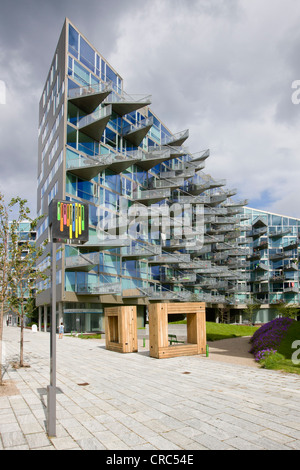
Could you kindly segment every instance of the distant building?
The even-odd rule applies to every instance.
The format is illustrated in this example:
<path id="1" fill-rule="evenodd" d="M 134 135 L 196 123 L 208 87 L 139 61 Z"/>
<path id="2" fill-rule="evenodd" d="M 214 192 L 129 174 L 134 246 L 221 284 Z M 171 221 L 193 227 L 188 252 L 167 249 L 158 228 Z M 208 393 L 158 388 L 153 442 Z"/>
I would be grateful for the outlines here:
<path id="1" fill-rule="evenodd" d="M 244 232 L 244 236 L 238 240 L 249 249 L 249 254 L 244 258 L 250 294 L 253 299 L 261 304 L 260 308 L 255 317 L 256 322 L 266 323 L 278 315 L 276 308 L 277 304 L 300 305 L 299 288 L 299 248 L 300 219 L 277 214 L 248 207 L 244 207 L 244 214 L 247 219 L 248 230 Z"/>

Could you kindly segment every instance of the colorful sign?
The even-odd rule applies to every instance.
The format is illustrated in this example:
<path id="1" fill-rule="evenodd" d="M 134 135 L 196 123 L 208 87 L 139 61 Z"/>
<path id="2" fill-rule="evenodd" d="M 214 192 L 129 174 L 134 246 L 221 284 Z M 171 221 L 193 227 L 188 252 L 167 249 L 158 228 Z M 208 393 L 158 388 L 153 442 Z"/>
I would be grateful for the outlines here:
<path id="1" fill-rule="evenodd" d="M 63 243 L 65 242 L 78 243 L 85 243 L 88 239 L 88 204 L 76 202 L 56 200 L 52 200 L 49 207 L 49 223 L 52 227 L 52 240 Z"/>

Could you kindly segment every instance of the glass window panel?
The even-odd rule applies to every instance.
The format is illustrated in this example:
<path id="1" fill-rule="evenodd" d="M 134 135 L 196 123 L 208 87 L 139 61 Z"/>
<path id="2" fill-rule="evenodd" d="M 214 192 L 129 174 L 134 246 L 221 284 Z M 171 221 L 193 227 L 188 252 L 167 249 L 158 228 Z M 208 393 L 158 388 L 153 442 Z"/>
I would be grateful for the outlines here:
<path id="1" fill-rule="evenodd" d="M 74 78 L 84 86 L 90 85 L 90 73 L 76 61 L 74 61 Z"/>
<path id="2" fill-rule="evenodd" d="M 111 80 L 114 86 L 114 89 L 117 89 L 117 75 L 112 71 L 110 67 L 106 64 L 106 76 L 107 80 Z"/>
<path id="3" fill-rule="evenodd" d="M 69 272 L 65 272 L 65 290 L 68 291 L 74 291 L 75 289 L 75 272 L 73 272 L 67 271 Z"/>
<path id="4" fill-rule="evenodd" d="M 68 174 L 67 173 L 66 182 L 66 192 L 72 195 L 76 196 L 76 178 L 74 175 Z"/>
<path id="5" fill-rule="evenodd" d="M 70 25 L 69 26 L 69 52 L 76 56 L 78 59 L 78 41 L 79 35 L 75 29 Z"/>
<path id="6" fill-rule="evenodd" d="M 272 215 L 272 225 L 282 225 L 282 218 L 279 216 Z"/>
<path id="7" fill-rule="evenodd" d="M 95 72 L 95 53 L 93 49 L 89 45 L 81 36 L 80 38 L 80 58 L 81 62 L 85 65 L 93 72 Z"/>

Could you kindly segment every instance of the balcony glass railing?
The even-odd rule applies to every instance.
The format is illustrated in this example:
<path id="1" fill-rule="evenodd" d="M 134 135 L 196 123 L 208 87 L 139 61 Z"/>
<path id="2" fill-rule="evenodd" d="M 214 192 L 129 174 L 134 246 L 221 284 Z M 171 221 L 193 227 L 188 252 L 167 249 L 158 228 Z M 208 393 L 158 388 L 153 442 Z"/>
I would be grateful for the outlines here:
<path id="1" fill-rule="evenodd" d="M 170 136 L 163 136 L 161 140 L 161 145 L 174 145 L 176 142 L 181 141 L 179 142 L 186 140 L 189 136 L 189 131 L 188 129 L 177 133 Z"/>
<path id="2" fill-rule="evenodd" d="M 112 90 L 112 83 L 105 82 L 105 83 L 101 82 L 100 83 L 96 83 L 91 85 L 81 87 L 71 88 L 68 91 L 68 97 L 69 99 L 73 99 L 81 97 L 88 96 L 92 94 L 111 92 Z"/>
<path id="3" fill-rule="evenodd" d="M 142 190 L 138 189 L 137 191 L 133 192 L 133 198 L 134 200 L 157 199 L 163 199 L 169 197 L 170 197 L 170 189 L 165 189 L 146 190 Z"/>
<path id="4" fill-rule="evenodd" d="M 153 125 L 153 118 L 151 115 L 151 117 L 143 119 L 142 121 L 136 121 L 133 123 L 127 123 L 125 124 L 127 125 L 123 126 L 122 135 L 125 136 L 129 134 L 148 127 Z"/>
<path id="5" fill-rule="evenodd" d="M 161 279 L 160 277 L 161 282 L 170 283 L 185 283 L 196 282 L 196 274 L 192 274 L 188 273 L 185 274 L 183 273 L 179 275 L 161 275 Z"/>
<path id="6" fill-rule="evenodd" d="M 148 247 L 146 246 L 134 246 L 128 247 L 122 250 L 121 254 L 123 258 L 136 257 L 147 257 L 161 254 L 161 246 L 156 246 L 152 245 Z"/>
<path id="7" fill-rule="evenodd" d="M 190 254 L 187 254 L 179 253 L 174 255 L 170 254 L 165 254 L 159 255 L 154 257 L 147 261 L 151 264 L 171 264 L 185 262 L 189 262 L 190 260 Z"/>
<path id="8" fill-rule="evenodd" d="M 112 113 L 112 107 L 110 106 L 105 106 L 107 107 L 100 108 L 88 115 L 81 118 L 78 123 L 78 128 L 81 129 L 100 120 L 104 118 L 108 118 Z"/>
<path id="9" fill-rule="evenodd" d="M 166 188 L 179 187 L 184 185 L 184 178 L 176 177 L 178 178 L 174 178 L 171 180 L 165 179 L 155 180 L 153 186 L 155 188 Z"/>
<path id="10" fill-rule="evenodd" d="M 65 260 L 65 267 L 73 269 L 72 268 L 96 265 L 99 263 L 99 254 L 97 253 L 93 253 L 95 254 L 90 254 L 74 256 L 66 257 Z"/>
<path id="11" fill-rule="evenodd" d="M 75 285 L 75 291 L 77 294 L 86 295 L 94 295 L 117 294 L 121 294 L 122 292 L 122 287 L 120 282 L 115 282 L 117 283 L 112 283 L 90 284 L 84 283 Z"/>
<path id="12" fill-rule="evenodd" d="M 105 102 L 110 103 L 140 103 L 140 104 L 145 106 L 151 103 L 151 95 L 136 94 L 130 95 L 123 91 L 122 93 L 117 95 L 118 94 L 113 93 L 107 98 L 106 98 Z"/>

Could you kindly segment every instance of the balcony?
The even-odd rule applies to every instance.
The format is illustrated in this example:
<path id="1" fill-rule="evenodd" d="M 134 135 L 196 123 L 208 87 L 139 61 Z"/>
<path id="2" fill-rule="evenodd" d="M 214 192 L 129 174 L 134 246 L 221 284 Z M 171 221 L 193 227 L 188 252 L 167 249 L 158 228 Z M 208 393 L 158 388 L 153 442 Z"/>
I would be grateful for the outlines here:
<path id="1" fill-rule="evenodd" d="M 232 188 L 230 189 L 225 189 L 225 194 L 226 192 L 227 197 L 231 197 L 237 194 L 238 190 L 237 188 Z"/>
<path id="2" fill-rule="evenodd" d="M 181 269 L 185 270 L 188 269 L 194 270 L 201 269 L 210 269 L 211 267 L 211 261 L 205 260 L 195 260 L 191 262 L 180 262 L 178 267 Z"/>
<path id="3" fill-rule="evenodd" d="M 210 205 L 212 206 L 217 205 L 226 200 L 227 199 L 227 195 L 225 193 L 222 193 L 218 194 L 211 194 L 210 197 Z"/>
<path id="4" fill-rule="evenodd" d="M 196 274 L 184 273 L 177 275 L 161 275 L 160 282 L 163 283 L 172 284 L 191 283 L 191 282 L 195 283 L 196 281 Z"/>
<path id="5" fill-rule="evenodd" d="M 261 262 L 259 263 L 255 266 L 255 270 L 261 270 L 268 271 L 269 269 L 268 265 L 264 263 Z"/>
<path id="6" fill-rule="evenodd" d="M 153 117 L 149 117 L 151 118 L 146 118 L 141 121 L 142 122 L 137 122 L 134 124 L 129 124 L 129 123 L 124 126 L 122 132 L 122 136 L 124 137 L 135 146 L 138 147 L 151 128 L 153 124 Z"/>
<path id="7" fill-rule="evenodd" d="M 296 263 L 292 262 L 289 263 L 283 266 L 283 270 L 286 271 L 297 271 L 298 269 L 298 265 Z"/>
<path id="8" fill-rule="evenodd" d="M 115 283 L 111 283 L 89 284 L 85 283 L 81 284 L 77 284 L 75 287 L 75 291 L 77 295 L 107 295 L 111 294 L 116 295 L 121 295 L 122 293 L 122 287 L 121 282 L 117 282 Z"/>
<path id="9" fill-rule="evenodd" d="M 176 157 L 171 157 L 169 148 L 163 149 L 159 147 L 157 149 L 155 148 L 148 152 L 143 152 L 141 160 L 138 162 L 138 166 L 142 168 L 143 170 L 147 171 L 159 164 Z"/>
<path id="10" fill-rule="evenodd" d="M 253 229 L 249 234 L 249 236 L 252 236 L 253 238 L 254 239 L 263 235 L 267 233 L 268 229 L 267 227 L 261 227 L 259 228 Z"/>
<path id="11" fill-rule="evenodd" d="M 289 228 L 285 228 L 287 229 L 281 229 L 277 232 L 270 232 L 269 235 L 270 238 L 279 238 L 290 233 L 291 233 L 291 229 Z"/>
<path id="12" fill-rule="evenodd" d="M 191 159 L 188 163 L 192 164 L 198 162 L 202 162 L 208 158 L 210 154 L 210 152 L 208 148 L 207 150 L 198 152 L 193 154 L 190 154 L 191 158 Z"/>
<path id="13" fill-rule="evenodd" d="M 194 239 L 176 239 L 166 240 L 165 244 L 163 245 L 163 249 L 167 251 L 178 250 L 183 250 L 181 249 L 190 250 L 195 250 L 198 246 L 199 248 L 199 241 L 196 236 Z"/>
<path id="14" fill-rule="evenodd" d="M 284 287 L 283 292 L 286 293 L 299 293 L 299 288 L 296 286 L 291 285 L 287 287 Z"/>
<path id="15" fill-rule="evenodd" d="M 108 168 L 111 162 L 111 156 L 107 155 L 97 158 L 79 155 L 75 158 L 68 158 L 66 165 L 66 171 L 86 180 L 90 180 L 96 176 L 102 171 L 107 168 Z"/>
<path id="16" fill-rule="evenodd" d="M 119 173 L 123 172 L 128 168 L 134 164 L 138 163 L 142 157 L 140 152 L 138 151 L 134 151 L 130 152 L 130 151 L 123 154 L 124 153 L 119 153 L 115 154 L 111 153 L 109 154 L 111 159 L 109 164 L 107 168 L 115 172 L 115 173 Z"/>
<path id="17" fill-rule="evenodd" d="M 284 282 L 285 280 L 285 275 L 279 274 L 275 275 L 272 275 L 270 278 L 270 282 L 274 282 L 275 283 L 280 282 Z"/>
<path id="18" fill-rule="evenodd" d="M 284 252 L 280 249 L 279 249 L 274 253 L 270 253 L 269 255 L 269 259 L 273 261 L 277 261 L 285 258 L 285 256 Z"/>
<path id="19" fill-rule="evenodd" d="M 190 254 L 177 253 L 175 254 L 166 254 L 158 255 L 148 260 L 148 264 L 153 265 L 161 265 L 178 264 L 182 262 L 189 262 L 190 260 Z"/>
<path id="20" fill-rule="evenodd" d="M 132 196 L 133 200 L 148 206 L 156 203 L 162 200 L 171 196 L 170 189 L 166 188 L 167 189 L 139 190 L 134 192 Z"/>
<path id="21" fill-rule="evenodd" d="M 246 199 L 237 201 L 230 200 L 225 203 L 224 204 L 225 207 L 229 208 L 233 208 L 247 205 L 248 204 L 248 200 Z"/>
<path id="22" fill-rule="evenodd" d="M 105 99 L 104 104 L 111 106 L 113 111 L 119 115 L 119 116 L 123 116 L 137 110 L 142 108 L 151 104 L 151 95 L 129 95 L 124 92 L 120 95 L 112 93 Z"/>
<path id="23" fill-rule="evenodd" d="M 204 182 L 200 184 L 191 183 L 187 185 L 186 192 L 192 195 L 197 196 L 199 195 L 210 188 L 210 184 L 208 182 Z M 225 198 L 226 200 L 226 195 Z"/>
<path id="24" fill-rule="evenodd" d="M 168 188 L 173 189 L 181 187 L 184 185 L 184 178 L 176 177 L 178 178 L 166 179 L 155 179 L 153 184 L 153 188 L 157 189 L 164 188 Z"/>
<path id="25" fill-rule="evenodd" d="M 172 200 L 172 202 L 174 202 L 182 204 L 208 204 L 210 201 L 210 196 L 190 196 L 180 195 L 177 197 L 175 196 Z"/>
<path id="26" fill-rule="evenodd" d="M 112 106 L 106 106 L 108 107 L 101 108 L 92 113 L 85 116 L 79 120 L 78 125 L 78 129 L 91 138 L 97 141 L 100 141 L 105 128 L 111 117 L 112 111 Z"/>
<path id="27" fill-rule="evenodd" d="M 298 244 L 298 240 L 295 240 L 288 242 L 284 244 L 283 249 L 284 251 L 291 250 L 298 248 L 299 242 Z"/>
<path id="28" fill-rule="evenodd" d="M 263 250 L 268 248 L 268 240 L 263 240 L 258 243 L 254 244 L 253 243 L 253 248 L 257 250 Z"/>
<path id="29" fill-rule="evenodd" d="M 107 83 L 101 83 L 97 84 L 83 87 L 73 88 L 68 90 L 68 100 L 82 110 L 88 114 L 92 113 L 103 101 L 112 91 L 112 85 Z"/>
<path id="30" fill-rule="evenodd" d="M 187 139 L 189 136 L 189 131 L 188 129 L 177 133 L 170 136 L 165 136 L 161 141 L 161 145 L 181 146 Z"/>
<path id="31" fill-rule="evenodd" d="M 148 246 L 144 246 L 138 245 L 140 246 L 131 246 L 121 251 L 122 260 L 124 261 L 129 260 L 137 260 L 143 258 L 151 257 L 154 255 L 160 255 L 161 253 L 161 246 L 153 246 L 155 245 Z"/>
<path id="32" fill-rule="evenodd" d="M 87 253 L 92 252 L 96 250 L 100 251 L 104 251 L 116 248 L 129 247 L 132 241 L 128 238 L 114 237 L 108 237 L 105 239 L 99 239 L 96 237 L 91 237 L 88 242 L 87 241 L 84 245 L 80 245 L 80 249 L 81 253 Z"/>
<path id="33" fill-rule="evenodd" d="M 185 299 L 185 297 L 183 293 L 166 290 L 157 290 L 153 287 L 149 287 L 151 288 L 147 288 L 143 289 L 143 292 L 148 296 L 150 301 L 152 300 L 159 301 L 165 300 L 172 301 L 181 301 Z"/>
<path id="34" fill-rule="evenodd" d="M 79 271 L 83 271 L 87 272 L 91 270 L 96 266 L 99 264 L 99 254 L 97 253 L 93 253 L 86 255 L 82 255 L 67 257 L 65 259 L 65 270 Z"/>

